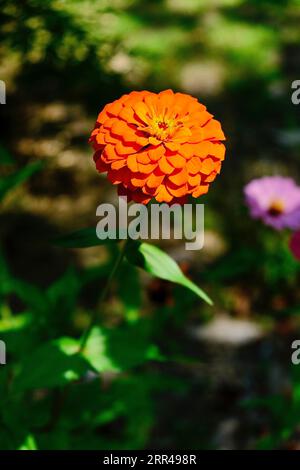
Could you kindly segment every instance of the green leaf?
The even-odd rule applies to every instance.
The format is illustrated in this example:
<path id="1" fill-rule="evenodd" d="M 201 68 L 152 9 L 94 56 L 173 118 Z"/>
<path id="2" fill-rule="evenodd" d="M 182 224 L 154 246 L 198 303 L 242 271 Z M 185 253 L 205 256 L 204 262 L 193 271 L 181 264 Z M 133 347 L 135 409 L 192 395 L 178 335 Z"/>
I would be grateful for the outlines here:
<path id="1" fill-rule="evenodd" d="M 22 329 L 29 325 L 32 320 L 32 315 L 29 313 L 23 313 L 25 314 L 17 315 L 10 315 L 9 317 L 5 318 L 5 317 L 0 319 L 0 333 L 2 334 L 8 331 L 9 332 L 14 332 Z"/>
<path id="2" fill-rule="evenodd" d="M 91 228 L 86 228 L 75 231 L 69 234 L 58 237 L 54 240 L 54 244 L 67 248 L 85 248 L 112 243 L 117 243 L 122 239 L 118 238 L 114 239 L 111 237 L 102 240 L 97 237 L 96 231 L 96 227 Z"/>
<path id="3" fill-rule="evenodd" d="M 1 286 L 0 291 L 2 294 L 7 295 L 14 293 L 25 303 L 27 307 L 31 308 L 33 312 L 39 315 L 43 316 L 47 314 L 48 300 L 44 292 L 40 289 L 32 284 L 22 280 L 10 278 L 3 282 Z"/>
<path id="4" fill-rule="evenodd" d="M 142 291 L 140 278 L 139 274 L 133 265 L 124 260 L 120 266 L 117 273 L 118 281 L 118 287 L 117 293 L 124 307 L 125 312 L 125 316 L 128 321 L 135 321 L 139 317 L 139 313 L 142 306 Z"/>
<path id="5" fill-rule="evenodd" d="M 42 162 L 37 162 L 30 164 L 12 174 L 7 176 L 0 179 L 0 200 L 3 199 L 6 194 L 12 189 L 16 187 L 21 184 L 42 168 L 43 164 Z"/>
<path id="6" fill-rule="evenodd" d="M 16 378 L 14 384 L 16 390 L 21 391 L 38 388 L 48 388 L 62 386 L 72 381 L 77 380 L 83 376 L 90 368 L 88 362 L 78 353 L 79 349 L 79 342 L 71 338 L 64 337 L 52 341 L 42 346 L 23 359 L 20 372 Z"/>
<path id="7" fill-rule="evenodd" d="M 36 441 L 33 435 L 31 434 L 30 434 L 26 436 L 23 443 L 19 446 L 17 450 L 38 450 Z"/>
<path id="8" fill-rule="evenodd" d="M 75 309 L 77 300 L 81 285 L 81 280 L 79 275 L 70 267 L 64 274 L 64 275 L 55 282 L 48 288 L 46 293 L 48 301 L 50 304 L 50 315 L 57 314 L 69 318 Z"/>
<path id="9" fill-rule="evenodd" d="M 147 243 L 131 242 L 127 246 L 126 256 L 129 261 L 137 266 L 142 268 L 154 276 L 186 287 L 210 305 L 214 304 L 213 303 L 206 293 L 185 276 L 176 262 L 167 254 L 156 246 Z"/>
<path id="10" fill-rule="evenodd" d="M 8 305 L 0 307 L 2 315 L 6 315 L 0 320 L 0 337 L 8 346 L 9 353 L 14 359 L 15 362 L 20 358 L 22 361 L 26 353 L 32 350 L 32 345 L 34 341 L 37 341 L 36 323 L 36 315 L 34 315 L 30 312 L 22 313 L 24 314 L 13 315 Z"/>
<path id="11" fill-rule="evenodd" d="M 111 371 L 117 372 L 130 369 L 148 360 L 161 360 L 162 358 L 156 346 L 151 342 L 149 326 L 148 322 L 142 321 L 132 324 L 126 324 L 116 328 L 108 328 L 94 327 L 84 348 L 83 355 L 98 372 Z"/>

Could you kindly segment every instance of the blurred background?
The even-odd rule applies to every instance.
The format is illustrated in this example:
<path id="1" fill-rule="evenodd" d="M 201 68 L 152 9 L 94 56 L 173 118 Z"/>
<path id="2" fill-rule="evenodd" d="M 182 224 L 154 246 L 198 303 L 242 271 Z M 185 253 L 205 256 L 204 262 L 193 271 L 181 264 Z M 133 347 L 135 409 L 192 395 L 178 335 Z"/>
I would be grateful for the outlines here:
<path id="1" fill-rule="evenodd" d="M 7 366 L 0 366 L 1 419 L 0 448 L 79 449 L 213 449 L 300 448 L 300 376 L 297 367 L 291 368 L 291 342 L 300 335 L 300 267 L 287 248 L 288 234 L 277 233 L 250 218 L 243 197 L 243 186 L 256 176 L 279 174 L 299 180 L 300 108 L 291 103 L 291 83 L 300 78 L 300 0 L 101 0 L 24 0 L 20 2 L 0 1 L 0 79 L 6 83 L 6 105 L 0 106 L 1 137 L 0 148 L 0 337 L 7 343 Z M 181 241 L 159 242 L 180 265 L 184 272 L 209 293 L 215 303 L 212 309 L 189 292 L 146 275 L 125 263 L 104 306 L 99 308 L 99 297 L 117 251 L 114 246 L 74 250 L 58 248 L 50 241 L 56 234 L 96 225 L 95 208 L 102 202 L 116 201 L 116 190 L 95 170 L 88 138 L 99 111 L 105 104 L 132 90 L 160 91 L 167 88 L 195 95 L 221 123 L 227 138 L 227 156 L 220 176 L 200 202 L 205 203 L 206 226 L 204 250 L 186 251 Z M 32 370 L 38 365 L 47 371 L 47 358 L 32 353 L 47 341 L 63 336 L 78 337 L 95 311 L 100 324 L 116 338 L 106 356 L 112 365 L 99 374 L 71 384 L 63 399 L 59 387 L 49 385 L 47 378 L 11 392 L 11 379 L 19 369 Z"/>

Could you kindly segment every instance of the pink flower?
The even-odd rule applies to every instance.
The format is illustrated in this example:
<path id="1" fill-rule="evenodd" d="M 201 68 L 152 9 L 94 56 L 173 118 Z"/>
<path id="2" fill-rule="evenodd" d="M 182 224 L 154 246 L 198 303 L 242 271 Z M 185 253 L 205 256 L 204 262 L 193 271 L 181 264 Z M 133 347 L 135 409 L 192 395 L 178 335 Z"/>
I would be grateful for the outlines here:
<path id="1" fill-rule="evenodd" d="M 267 225 L 269 225 L 278 230 L 288 228 L 294 230 L 300 229 L 300 187 L 298 187 L 292 178 L 277 176 L 271 176 L 253 180 L 245 186 L 244 191 L 247 204 L 250 210 L 250 213 L 253 218 L 261 219 Z"/>

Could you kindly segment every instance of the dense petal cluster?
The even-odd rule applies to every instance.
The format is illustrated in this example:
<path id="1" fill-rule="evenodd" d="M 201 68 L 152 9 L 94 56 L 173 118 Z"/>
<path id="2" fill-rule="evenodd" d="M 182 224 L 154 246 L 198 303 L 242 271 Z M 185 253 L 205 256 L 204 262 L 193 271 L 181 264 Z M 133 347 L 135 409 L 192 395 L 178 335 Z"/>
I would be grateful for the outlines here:
<path id="1" fill-rule="evenodd" d="M 90 139 L 95 151 L 94 158 L 98 172 L 106 172 L 110 181 L 118 187 L 119 194 L 127 196 L 131 200 L 146 204 L 153 198 L 160 202 L 183 202 L 189 193 L 195 198 L 207 193 L 210 184 L 220 171 L 225 155 L 224 136 L 221 126 L 198 100 L 188 95 L 167 90 L 156 94 L 148 91 L 132 92 L 105 106 L 99 115 Z"/>
<path id="2" fill-rule="evenodd" d="M 271 176 L 253 180 L 245 186 L 244 190 L 247 204 L 250 210 L 251 216 L 262 220 L 265 224 L 269 225 L 278 230 L 287 229 L 297 230 L 300 226 L 300 187 L 298 187 L 292 178 L 277 176 Z"/>

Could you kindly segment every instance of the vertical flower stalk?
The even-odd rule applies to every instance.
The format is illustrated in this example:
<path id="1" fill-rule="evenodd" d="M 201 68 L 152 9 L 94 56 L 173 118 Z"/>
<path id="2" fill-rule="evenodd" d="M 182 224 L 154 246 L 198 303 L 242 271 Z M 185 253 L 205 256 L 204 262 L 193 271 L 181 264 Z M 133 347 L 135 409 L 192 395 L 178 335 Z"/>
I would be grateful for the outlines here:
<path id="1" fill-rule="evenodd" d="M 153 199 L 160 203 L 185 203 L 189 195 L 195 198 L 207 193 L 210 185 L 220 172 L 222 163 L 225 157 L 224 134 L 220 124 L 197 99 L 186 94 L 166 90 L 156 94 L 148 91 L 132 92 L 106 105 L 99 115 L 89 140 L 93 147 L 96 167 L 100 173 L 106 172 L 109 180 L 118 187 L 119 195 L 127 196 L 127 200 L 147 204 Z M 125 255 L 127 241 L 122 247 L 110 274 L 100 300 L 100 306 L 106 297 L 115 274 Z M 181 274 L 180 270 L 172 259 L 172 274 L 176 282 L 191 285 Z M 96 318 L 94 314 L 89 326 L 83 334 L 81 340 L 81 351 L 85 346 Z M 193 287 L 200 296 L 211 302 L 200 289 Z"/>
<path id="2" fill-rule="evenodd" d="M 101 306 L 105 300 L 108 294 L 113 280 L 124 258 L 126 251 L 126 247 L 129 240 L 125 240 L 114 263 L 104 288 L 103 288 L 99 302 L 99 306 Z M 94 314 L 91 318 L 89 326 L 87 327 L 82 336 L 80 342 L 80 351 L 82 351 L 85 347 L 92 329 L 96 321 L 98 312 L 99 311 L 95 310 Z"/>

